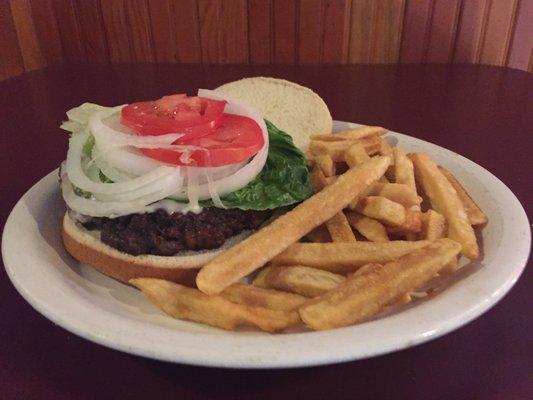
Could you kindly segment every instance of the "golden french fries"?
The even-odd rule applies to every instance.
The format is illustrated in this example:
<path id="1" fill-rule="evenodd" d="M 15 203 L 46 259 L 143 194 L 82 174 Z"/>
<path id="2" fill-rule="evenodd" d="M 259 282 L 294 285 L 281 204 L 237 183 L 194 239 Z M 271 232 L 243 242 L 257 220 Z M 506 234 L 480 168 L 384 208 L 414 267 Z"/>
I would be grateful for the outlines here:
<path id="1" fill-rule="evenodd" d="M 220 293 L 220 296 L 234 303 L 267 308 L 272 310 L 289 311 L 296 309 L 306 300 L 305 297 L 293 293 L 289 293 L 272 289 L 239 283 L 237 283 L 230 286 Z"/>
<path id="2" fill-rule="evenodd" d="M 325 223 L 327 229 L 333 242 L 355 242 L 356 239 L 344 214 L 341 210 Z M 314 191 L 318 192 L 328 185 L 326 178 L 321 170 L 316 168 L 311 171 L 311 181 Z"/>
<path id="3" fill-rule="evenodd" d="M 349 170 L 339 177 L 336 181 L 302 203 L 264 227 L 233 247 L 218 255 L 201 269 L 197 276 L 196 281 L 198 288 L 206 294 L 217 294 L 227 287 L 260 267 L 315 228 L 330 219 L 337 213 L 346 207 L 350 201 L 383 175 L 390 164 L 390 157 L 375 157 L 370 160 Z"/>
<path id="4" fill-rule="evenodd" d="M 446 220 L 443 215 L 431 209 L 426 212 L 422 214 L 422 228 L 420 234 L 420 239 L 430 240 L 434 240 L 445 237 L 446 231 Z"/>
<path id="5" fill-rule="evenodd" d="M 416 194 L 417 190 L 415 180 L 414 170 L 413 163 L 402 150 L 396 147 L 393 150 L 394 161 L 393 168 L 395 180 L 395 183 L 404 184 L 411 188 Z"/>
<path id="6" fill-rule="evenodd" d="M 325 226 L 321 225 L 316 228 L 307 234 L 305 237 L 308 241 L 313 242 L 324 243 L 331 242 L 331 236 L 329 232 Z"/>
<path id="7" fill-rule="evenodd" d="M 329 141 L 356 140 L 371 136 L 380 136 L 385 134 L 387 130 L 381 127 L 373 126 L 362 126 L 355 128 L 351 129 L 334 133 L 324 134 L 316 134 L 311 136 L 311 140 Z"/>
<path id="8" fill-rule="evenodd" d="M 380 148 L 380 138 L 376 136 L 369 136 L 362 139 L 356 140 L 332 141 L 327 141 L 311 140 L 309 147 L 310 152 L 315 156 L 322 155 L 329 155 L 335 163 L 344 161 L 344 151 L 350 146 L 356 143 L 360 143 L 364 148 L 368 155 L 372 155 L 377 153 Z"/>
<path id="9" fill-rule="evenodd" d="M 138 288 L 156 305 L 166 313 L 173 317 L 202 323 L 227 330 L 235 330 L 242 327 L 255 327 L 270 332 L 280 331 L 298 325 L 300 322 L 297 311 L 284 311 L 268 309 L 263 307 L 252 306 L 234 303 L 221 296 L 209 296 L 196 289 L 184 286 L 165 280 L 149 278 L 137 278 L 130 280 L 130 283 Z"/>
<path id="10" fill-rule="evenodd" d="M 299 310 L 301 318 L 307 326 L 315 330 L 331 329 L 349 325 L 368 319 L 381 311 L 385 306 L 400 299 L 405 295 L 427 282 L 460 252 L 462 246 L 451 239 L 440 239 L 420 249 L 414 251 L 384 265 L 375 264 L 361 273 L 350 276 L 336 288 L 319 297 L 309 300 Z"/>
<path id="11" fill-rule="evenodd" d="M 264 288 L 272 288 L 291 292 L 308 297 L 315 297 L 325 293 L 333 289 L 346 279 L 344 276 L 319 269 L 302 266 L 270 266 L 260 271 L 253 284 Z"/>
<path id="12" fill-rule="evenodd" d="M 357 207 L 357 211 L 366 216 L 378 220 L 383 223 L 390 226 L 401 226 L 406 220 L 406 210 L 401 204 L 394 202 L 384 197 L 378 196 L 368 196 L 359 202 Z"/>
<path id="13" fill-rule="evenodd" d="M 142 290 L 149 299 L 166 313 L 174 317 L 232 330 L 249 327 L 275 333 L 303 324 L 314 330 L 330 329 L 365 321 L 388 307 L 395 307 L 428 294 L 414 291 L 437 275 L 453 274 L 457 269 L 459 252 L 471 259 L 478 257 L 479 250 L 472 226 L 487 224 L 487 217 L 453 175 L 446 169 L 435 164 L 426 153 L 407 154 L 399 148 L 392 148 L 382 135 L 386 132 L 385 128 L 366 126 L 337 133 L 313 135 L 306 153 L 314 195 L 238 244 L 220 254 L 201 269 L 196 280 L 199 290 L 158 279 L 144 278 L 132 279 L 130 283 Z M 266 264 L 254 277 L 251 285 L 239 281 Z M 417 187 L 425 199 L 423 205 Z M 354 231 L 361 235 L 357 242 Z"/>
<path id="14" fill-rule="evenodd" d="M 354 212 L 347 212 L 346 216 L 350 225 L 369 241 L 376 242 L 388 242 L 389 240 L 385 226 L 378 221 L 374 219 L 358 214 Z"/>
<path id="15" fill-rule="evenodd" d="M 271 260 L 272 264 L 279 265 L 303 265 L 342 274 L 352 272 L 364 265 L 370 263 L 386 263 L 427 245 L 430 241 L 412 241 L 367 242 L 359 241 L 354 243 L 295 243 Z"/>
<path id="16" fill-rule="evenodd" d="M 431 204 L 434 209 L 445 217 L 448 224 L 447 237 L 457 241 L 462 245 L 462 254 L 471 259 L 475 259 L 479 257 L 479 250 L 476 237 L 467 215 L 464 207 L 456 191 L 448 180 L 430 157 L 430 156 L 424 153 L 414 153 L 409 156 L 414 165 L 416 179 L 430 200 Z"/>
<path id="17" fill-rule="evenodd" d="M 464 207 L 468 217 L 471 225 L 482 225 L 488 223 L 488 218 L 479 207 L 473 200 L 451 172 L 439 165 L 440 172 L 441 171 L 455 189 Z"/>

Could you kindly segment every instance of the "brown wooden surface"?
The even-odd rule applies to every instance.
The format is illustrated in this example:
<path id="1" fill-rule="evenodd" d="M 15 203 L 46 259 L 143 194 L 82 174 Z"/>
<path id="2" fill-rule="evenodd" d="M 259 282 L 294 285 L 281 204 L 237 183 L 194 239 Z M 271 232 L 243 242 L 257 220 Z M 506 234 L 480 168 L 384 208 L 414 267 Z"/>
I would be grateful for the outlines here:
<path id="1" fill-rule="evenodd" d="M 28 71 L 63 63 L 92 62 L 99 63 L 152 62 L 259 64 L 432 63 L 467 63 L 497 65 L 533 71 L 533 0 L 136 0 L 0 0 L 0 80 Z"/>
<path id="2" fill-rule="evenodd" d="M 246 76 L 265 75 L 288 79 L 313 88 L 324 98 L 336 119 L 379 125 L 436 143 L 463 155 L 491 171 L 515 193 L 533 221 L 533 188 L 531 182 L 533 139 L 533 116 L 532 111 L 533 75 L 520 71 L 495 67 L 426 65 L 321 67 L 307 66 L 189 66 L 142 64 L 138 65 L 52 67 L 43 71 L 35 71 L 0 83 L 0 169 L 2 173 L 0 204 L 0 230 L 12 207 L 25 191 L 65 159 L 68 136 L 58 128 L 68 109 L 86 101 L 109 105 L 122 104 L 181 91 L 193 93 L 200 87 L 210 88 Z M 7 400 L 24 399 L 193 399 L 326 399 L 523 400 L 533 398 L 533 348 L 530 341 L 533 328 L 533 266 L 530 260 L 523 275 L 507 296 L 484 315 L 458 330 L 420 346 L 371 359 L 314 368 L 271 371 L 248 371 L 202 368 L 158 362 L 114 351 L 84 340 L 56 326 L 31 308 L 12 286 L 4 270 L 0 268 L 0 397 Z"/>

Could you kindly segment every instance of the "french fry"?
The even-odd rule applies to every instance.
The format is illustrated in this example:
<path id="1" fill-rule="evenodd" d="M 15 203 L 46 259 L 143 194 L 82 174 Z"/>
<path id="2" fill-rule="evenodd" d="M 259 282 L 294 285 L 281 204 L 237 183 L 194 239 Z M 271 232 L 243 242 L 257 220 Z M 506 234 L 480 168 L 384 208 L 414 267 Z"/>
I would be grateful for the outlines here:
<path id="1" fill-rule="evenodd" d="M 272 264 L 277 265 L 303 265 L 336 273 L 343 274 L 355 271 L 362 266 L 369 263 L 386 263 L 427 245 L 430 241 L 416 241 L 412 242 L 406 241 L 372 242 L 367 242 L 360 241 L 353 243 L 295 243 L 271 260 Z"/>
<path id="2" fill-rule="evenodd" d="M 393 148 L 394 161 L 393 168 L 395 180 L 395 183 L 404 184 L 408 185 L 416 194 L 417 191 L 414 172 L 413 163 L 401 149 L 397 147 Z"/>
<path id="3" fill-rule="evenodd" d="M 325 243 L 330 242 L 332 241 L 329 232 L 325 226 L 321 225 L 316 228 L 310 232 L 306 235 L 306 239 L 311 242 Z"/>
<path id="4" fill-rule="evenodd" d="M 358 142 L 356 142 L 347 149 L 344 154 L 344 160 L 350 168 L 351 168 L 364 162 L 369 160 L 370 158 L 362 144 Z"/>
<path id="5" fill-rule="evenodd" d="M 458 241 L 462 246 L 462 254 L 471 259 L 475 259 L 479 257 L 479 250 L 476 237 L 463 205 L 456 191 L 431 158 L 426 153 L 414 153 L 409 156 L 413 162 L 417 181 L 423 189 L 430 200 L 433 209 L 440 213 L 446 218 L 448 225 L 447 236 L 452 239 Z"/>
<path id="6" fill-rule="evenodd" d="M 452 274 L 457 271 L 458 265 L 458 258 L 456 257 L 454 257 L 451 261 L 446 264 L 439 272 L 439 275 L 448 275 Z"/>
<path id="7" fill-rule="evenodd" d="M 398 226 L 388 227 L 387 230 L 390 234 L 401 235 L 415 234 L 420 232 L 422 228 L 422 219 L 421 217 L 422 213 L 418 211 L 414 211 L 407 209 L 406 212 L 406 217 L 404 223 Z"/>
<path id="8" fill-rule="evenodd" d="M 384 138 L 380 137 L 379 140 L 379 148 L 378 153 L 382 155 L 391 155 L 392 153 L 392 148 L 389 144 Z"/>
<path id="9" fill-rule="evenodd" d="M 422 222 L 422 228 L 419 237 L 424 240 L 434 240 L 445 237 L 446 231 L 446 220 L 443 215 L 431 209 L 430 208 L 427 212 L 423 213 L 421 218 Z"/>
<path id="10" fill-rule="evenodd" d="M 305 297 L 296 294 L 250 285 L 239 283 L 237 283 L 230 286 L 220 293 L 220 296 L 234 303 L 247 305 L 250 306 L 261 307 L 273 310 L 286 311 L 290 311 L 297 308 L 306 300 Z"/>
<path id="11" fill-rule="evenodd" d="M 354 212 L 346 212 L 346 216 L 350 225 L 369 241 L 376 242 L 388 242 L 389 240 L 386 229 L 383 224 L 376 220 L 365 216 L 360 215 Z"/>
<path id="12" fill-rule="evenodd" d="M 376 154 L 379 150 L 380 146 L 379 137 L 374 136 L 370 136 L 359 140 L 327 141 L 312 140 L 310 143 L 309 148 L 312 154 L 316 156 L 319 155 L 328 155 L 332 158 L 334 162 L 339 162 L 344 161 L 344 153 L 350 146 L 356 143 L 361 143 L 368 155 Z"/>
<path id="13" fill-rule="evenodd" d="M 338 178 L 335 182 L 267 225 L 233 247 L 220 254 L 204 266 L 197 275 L 196 282 L 199 289 L 203 292 L 209 294 L 217 294 L 227 287 L 260 267 L 315 228 L 330 219 L 337 213 L 346 207 L 352 199 L 358 196 L 372 183 L 378 179 L 384 174 L 390 163 L 389 157 L 377 156 L 363 164 L 349 170 Z"/>
<path id="14" fill-rule="evenodd" d="M 316 134 L 311 136 L 311 140 L 329 141 L 356 140 L 371 136 L 380 136 L 385 134 L 387 130 L 381 127 L 373 126 L 363 126 L 351 129 L 329 134 Z"/>
<path id="15" fill-rule="evenodd" d="M 240 327 L 256 327 L 269 332 L 280 331 L 299 324 L 299 317 L 296 311 L 289 312 L 239 304 L 234 303 L 220 296 L 209 296 L 196 289 L 187 287 L 168 281 L 149 278 L 136 278 L 128 282 L 140 289 L 152 302 L 167 314 L 175 318 L 188 320 L 201 323 L 228 330 L 234 330 Z"/>
<path id="16" fill-rule="evenodd" d="M 440 165 L 439 167 L 440 170 L 455 189 L 464 207 L 469 219 L 471 225 L 482 225 L 488 223 L 488 218 L 481 209 L 474 201 L 455 177 L 452 173 Z"/>
<path id="17" fill-rule="evenodd" d="M 402 205 L 407 208 L 410 208 L 414 206 L 420 206 L 421 199 L 413 189 L 406 184 L 390 183 L 380 184 L 379 182 L 373 185 L 374 189 L 372 195 L 385 197 L 390 200 L 398 203 Z"/>
<path id="18" fill-rule="evenodd" d="M 277 289 L 291 292 L 308 297 L 315 297 L 335 288 L 339 284 L 345 280 L 344 276 L 319 269 L 302 266 L 269 266 L 261 271 L 253 284 L 260 287 Z"/>
<path id="19" fill-rule="evenodd" d="M 384 197 L 378 196 L 368 196 L 360 201 L 357 207 L 357 211 L 366 216 L 378 220 L 386 225 L 395 226 L 401 226 L 406 220 L 406 210 L 401 204 L 394 202 Z"/>
<path id="20" fill-rule="evenodd" d="M 316 167 L 321 170 L 325 177 L 330 177 L 335 175 L 335 164 L 332 159 L 329 155 L 319 155 L 314 158 L 315 166 Z"/>
<path id="21" fill-rule="evenodd" d="M 355 242 L 356 240 L 355 236 L 343 212 L 341 211 L 324 223 L 330 235 L 333 242 Z M 311 181 L 314 191 L 318 192 L 328 185 L 326 178 L 320 169 L 316 168 L 311 173 Z"/>
<path id="22" fill-rule="evenodd" d="M 419 287 L 428 281 L 437 273 L 454 257 L 461 251 L 461 245 L 449 239 L 440 239 L 420 249 L 414 251 L 384 265 L 375 265 L 363 273 L 350 276 L 336 288 L 329 292 L 308 301 L 299 310 L 300 316 L 306 325 L 315 330 L 331 329 L 354 324 L 365 320 L 380 312 L 384 307 Z"/>

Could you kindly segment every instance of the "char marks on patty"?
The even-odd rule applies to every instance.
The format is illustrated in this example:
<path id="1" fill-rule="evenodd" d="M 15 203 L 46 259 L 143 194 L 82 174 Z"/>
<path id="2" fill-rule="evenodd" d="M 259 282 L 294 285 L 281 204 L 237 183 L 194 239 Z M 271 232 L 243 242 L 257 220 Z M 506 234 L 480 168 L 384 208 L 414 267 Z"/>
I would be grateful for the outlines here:
<path id="1" fill-rule="evenodd" d="M 231 209 L 223 209 L 211 207 L 203 209 L 199 214 L 191 213 L 184 214 L 178 213 L 169 214 L 164 210 L 143 214 L 133 214 L 112 219 L 106 218 L 92 218 L 82 225 L 89 230 L 101 230 L 101 242 L 131 255 L 151 254 L 155 255 L 170 256 L 184 250 L 200 250 L 217 248 L 223 245 L 226 239 L 238 234 L 244 230 L 257 228 L 271 216 L 272 211 L 262 211 Z"/>

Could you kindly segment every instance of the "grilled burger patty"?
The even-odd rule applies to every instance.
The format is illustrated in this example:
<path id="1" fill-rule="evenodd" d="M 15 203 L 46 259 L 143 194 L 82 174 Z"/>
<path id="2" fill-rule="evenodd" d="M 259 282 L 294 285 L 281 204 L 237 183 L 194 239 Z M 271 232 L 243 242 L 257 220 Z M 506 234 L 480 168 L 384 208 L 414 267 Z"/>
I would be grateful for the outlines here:
<path id="1" fill-rule="evenodd" d="M 223 209 L 211 207 L 203 209 L 199 214 L 191 213 L 184 214 L 178 213 L 169 214 L 164 210 L 143 214 L 133 214 L 112 219 L 94 217 L 83 223 L 84 227 L 89 230 L 100 230 L 102 242 L 123 252 L 134 255 L 147 254 L 170 256 L 180 251 L 212 249 L 220 247 L 226 239 L 248 229 L 256 229 L 272 215 L 272 211 L 260 211 L 233 209 Z"/>

